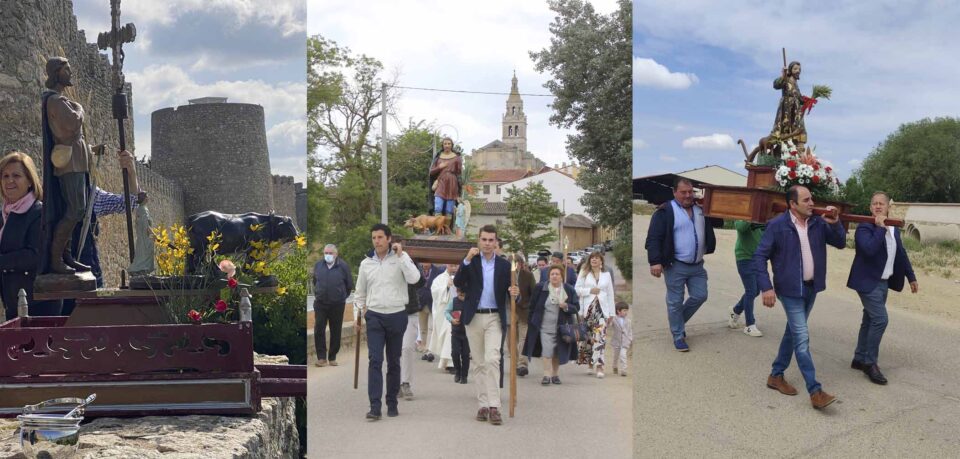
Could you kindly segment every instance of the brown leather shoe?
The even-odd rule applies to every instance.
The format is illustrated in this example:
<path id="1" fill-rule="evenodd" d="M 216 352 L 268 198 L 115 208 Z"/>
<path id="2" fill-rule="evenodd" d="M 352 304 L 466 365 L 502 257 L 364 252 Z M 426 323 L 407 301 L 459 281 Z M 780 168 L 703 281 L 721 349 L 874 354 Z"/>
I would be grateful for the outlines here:
<path id="1" fill-rule="evenodd" d="M 483 407 L 485 408 L 480 408 L 476 416 L 476 421 L 486 422 L 488 419 L 490 412 L 489 408 Z"/>
<path id="2" fill-rule="evenodd" d="M 822 409 L 826 407 L 835 401 L 837 398 L 827 393 L 822 390 L 817 391 L 810 395 L 812 406 L 816 409 Z"/>
<path id="3" fill-rule="evenodd" d="M 489 420 L 492 425 L 502 425 L 502 418 L 500 414 L 498 409 L 492 406 L 489 410 Z"/>
<path id="4" fill-rule="evenodd" d="M 797 395 L 798 392 L 796 388 L 786 382 L 783 375 L 774 376 L 770 374 L 767 381 L 767 387 L 777 390 L 781 393 L 785 395 L 791 395 L 789 396 Z"/>

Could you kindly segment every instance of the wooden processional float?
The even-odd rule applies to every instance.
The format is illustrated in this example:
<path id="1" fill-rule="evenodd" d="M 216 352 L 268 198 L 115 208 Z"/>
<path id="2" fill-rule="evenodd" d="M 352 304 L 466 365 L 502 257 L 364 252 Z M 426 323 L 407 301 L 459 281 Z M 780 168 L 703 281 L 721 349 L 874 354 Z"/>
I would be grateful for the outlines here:
<path id="1" fill-rule="evenodd" d="M 776 188 L 775 169 L 769 166 L 747 165 L 748 182 L 746 187 L 724 186 L 703 184 L 703 197 L 700 203 L 706 216 L 714 218 L 742 220 L 760 224 L 765 224 L 771 219 L 788 210 L 784 197 L 784 193 Z M 874 217 L 850 214 L 850 210 L 853 206 L 847 203 L 827 201 L 815 201 L 814 215 L 825 215 L 829 213 L 826 209 L 827 205 L 838 209 L 840 221 L 846 225 L 850 223 L 874 223 Z M 902 227 L 905 222 L 897 219 L 886 219 L 886 225 Z"/>
<path id="2" fill-rule="evenodd" d="M 161 314 L 160 296 L 166 292 L 101 289 L 77 297 L 77 313 L 84 309 L 99 311 L 98 318 L 112 318 L 97 325 L 85 324 L 82 316 L 29 317 L 25 291 L 20 291 L 18 317 L 0 324 L 0 417 L 16 417 L 28 405 L 44 400 L 97 394 L 97 402 L 86 408 L 87 417 L 207 414 L 252 414 L 261 410 L 261 397 L 306 396 L 306 367 L 302 365 L 263 365 L 254 363 L 252 310 L 249 291 L 242 289 L 239 320 L 231 323 L 174 324 L 157 319 Z M 184 295 L 212 294 L 207 290 L 180 291 Z M 254 293 L 265 293 L 273 288 L 256 288 Z"/>

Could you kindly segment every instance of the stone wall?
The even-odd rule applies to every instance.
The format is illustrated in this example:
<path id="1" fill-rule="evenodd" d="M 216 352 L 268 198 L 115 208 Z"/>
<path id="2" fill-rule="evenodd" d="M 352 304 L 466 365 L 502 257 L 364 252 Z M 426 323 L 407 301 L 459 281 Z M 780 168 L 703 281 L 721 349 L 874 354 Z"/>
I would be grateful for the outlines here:
<path id="1" fill-rule="evenodd" d="M 291 217 L 296 222 L 297 218 L 296 207 L 296 188 L 294 182 L 294 178 L 291 176 L 272 175 L 273 201 L 273 209 L 277 214 Z"/>
<path id="2" fill-rule="evenodd" d="M 266 139 L 263 107 L 255 104 L 227 103 L 201 103 L 157 110 L 151 116 L 151 166 L 161 175 L 174 179 L 181 185 L 184 196 L 184 211 L 186 215 L 209 210 L 231 213 L 257 212 L 268 213 L 273 207 L 273 190 Z"/>
<path id="3" fill-rule="evenodd" d="M 295 203 L 297 226 L 301 232 L 306 232 L 307 228 L 307 191 L 303 184 L 304 183 L 295 183 Z"/>
<path id="4" fill-rule="evenodd" d="M 112 118 L 111 100 L 114 90 L 111 86 L 110 64 L 105 54 L 101 54 L 94 43 L 88 43 L 85 33 L 77 28 L 72 2 L 39 0 L 11 1 L 4 0 L 0 9 L 0 152 L 19 150 L 29 154 L 39 163 L 42 145 L 40 96 L 45 89 L 43 83 L 46 78 L 44 67 L 48 57 L 67 56 L 73 70 L 73 87 L 67 89 L 66 94 L 84 105 L 86 116 L 85 133 L 90 144 L 104 143 L 114 146 L 118 145 L 117 123 Z M 125 121 L 128 146 L 133 146 L 132 118 Z"/>

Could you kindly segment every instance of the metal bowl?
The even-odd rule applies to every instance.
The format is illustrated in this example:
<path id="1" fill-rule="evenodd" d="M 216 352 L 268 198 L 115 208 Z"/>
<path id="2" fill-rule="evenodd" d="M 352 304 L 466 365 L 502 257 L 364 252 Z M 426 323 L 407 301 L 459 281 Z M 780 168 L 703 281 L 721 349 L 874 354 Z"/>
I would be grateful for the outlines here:
<path id="1" fill-rule="evenodd" d="M 21 425 L 20 430 L 20 444 L 24 455 L 28 458 L 65 458 L 73 456 L 77 451 L 79 447 L 80 424 L 83 418 L 65 418 L 60 415 L 31 414 L 18 416 Z"/>
<path id="2" fill-rule="evenodd" d="M 85 399 L 66 398 L 49 400 L 37 405 L 29 405 L 24 407 L 23 414 L 16 417 L 20 423 L 19 433 L 21 449 L 24 455 L 29 459 L 62 458 L 68 458 L 74 456 L 79 448 L 80 424 L 83 420 L 84 407 L 95 399 L 95 394 Z M 78 405 L 66 414 L 45 414 L 37 412 L 59 405 L 75 404 Z"/>

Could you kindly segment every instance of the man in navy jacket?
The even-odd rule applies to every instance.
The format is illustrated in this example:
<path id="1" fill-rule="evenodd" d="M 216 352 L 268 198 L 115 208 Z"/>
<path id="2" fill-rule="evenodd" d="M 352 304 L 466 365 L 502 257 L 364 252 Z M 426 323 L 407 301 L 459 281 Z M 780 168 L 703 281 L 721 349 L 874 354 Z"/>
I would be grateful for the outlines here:
<path id="1" fill-rule="evenodd" d="M 884 385 L 888 382 L 877 366 L 879 345 L 888 322 L 885 302 L 887 298 L 888 290 L 902 291 L 905 278 L 909 280 L 912 293 L 918 292 L 918 284 L 911 264 L 903 245 L 899 228 L 887 227 L 885 223 L 889 208 L 889 196 L 882 192 L 875 192 L 871 199 L 871 210 L 876 222 L 859 224 L 855 233 L 856 253 L 851 269 L 847 286 L 857 292 L 863 305 L 863 315 L 856 348 L 851 367 L 863 371 L 873 383 Z"/>
<path id="2" fill-rule="evenodd" d="M 794 185 L 787 190 L 788 211 L 770 220 L 753 259 L 763 303 L 766 307 L 773 307 L 778 296 L 783 305 L 787 318 L 787 324 L 778 353 L 767 381 L 767 386 L 787 395 L 797 395 L 797 390 L 785 380 L 783 375 L 794 353 L 814 408 L 822 409 L 837 399 L 823 390 L 815 377 L 815 368 L 809 348 L 809 337 L 807 321 L 818 292 L 826 289 L 826 243 L 840 249 L 845 247 L 846 229 L 840 222 L 832 205 L 826 208 L 832 213 L 821 218 L 813 214 L 814 203 L 810 192 L 806 187 Z M 769 259 L 773 270 L 772 285 L 766 268 Z"/>
<path id="3" fill-rule="evenodd" d="M 502 423 L 500 389 L 500 369 L 501 349 L 505 332 L 508 308 L 506 301 L 508 292 L 517 297 L 520 288 L 511 285 L 511 266 L 509 261 L 496 255 L 495 251 L 498 245 L 496 226 L 486 225 L 479 229 L 479 247 L 471 248 L 459 268 L 454 278 L 454 285 L 465 292 L 461 320 L 465 327 L 471 350 L 473 380 L 477 389 L 479 408 L 476 418 L 480 421 L 489 421 L 496 426 Z"/>
<path id="4" fill-rule="evenodd" d="M 707 299 L 707 273 L 704 267 L 704 255 L 714 253 L 716 242 L 713 228 L 714 220 L 705 217 L 701 208 L 694 203 L 694 192 L 692 184 L 688 179 L 680 178 L 675 182 L 674 191 L 675 199 L 660 206 L 652 216 L 645 245 L 648 255 L 651 275 L 658 278 L 664 275 L 667 292 L 667 304 L 668 318 L 676 351 L 686 352 L 690 349 L 686 341 L 685 325 Z M 689 291 L 689 297 L 684 300 L 684 290 Z"/>

